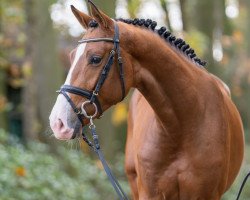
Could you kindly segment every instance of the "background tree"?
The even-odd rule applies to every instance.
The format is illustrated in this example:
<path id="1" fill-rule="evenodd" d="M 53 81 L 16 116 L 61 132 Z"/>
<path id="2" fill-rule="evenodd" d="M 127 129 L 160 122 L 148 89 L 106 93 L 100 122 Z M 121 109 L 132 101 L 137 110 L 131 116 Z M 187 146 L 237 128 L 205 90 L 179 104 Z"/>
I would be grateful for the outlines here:
<path id="1" fill-rule="evenodd" d="M 102 0 L 96 0 L 93 2 L 107 14 L 112 17 L 115 18 L 116 0 L 112 0 L 106 1 L 104 4 Z"/>
<path id="2" fill-rule="evenodd" d="M 187 6 L 188 0 L 179 0 L 181 12 L 182 20 L 183 27 L 183 31 L 188 31 L 188 13 Z"/>
<path id="3" fill-rule="evenodd" d="M 126 0 L 127 2 L 127 10 L 129 14 L 130 18 L 135 18 L 137 17 L 137 13 L 139 8 L 141 4 L 141 0 Z"/>
<path id="4" fill-rule="evenodd" d="M 243 98 L 245 98 L 246 102 L 250 102 L 250 65 L 250 37 L 249 39 L 250 33 L 250 20 L 246 20 L 246 26 L 245 24 L 246 29 L 244 37 L 246 40 L 246 62 L 243 64 L 245 64 L 246 72 L 247 72 L 246 74 L 245 83 L 243 87 L 244 89 L 244 94 L 245 94 Z M 246 126 L 248 130 L 248 133 L 250 133 L 250 108 L 249 104 L 247 104 L 245 112 L 246 114 Z M 243 1 L 246 5 L 246 10 L 247 15 L 246 19 L 250 19 L 250 1 L 246 0 L 243 0 Z M 249 143 L 249 140 L 248 141 Z"/>
<path id="5" fill-rule="evenodd" d="M 41 1 L 25 0 L 26 16 L 27 21 L 26 28 L 27 39 L 26 46 L 26 83 L 23 94 L 24 110 L 24 132 L 27 137 L 36 138 L 41 136 L 41 134 L 48 125 L 48 115 L 56 98 L 57 94 L 55 92 L 59 87 L 62 82 L 63 76 L 56 47 L 56 39 L 52 25 L 52 22 L 50 17 L 49 8 L 52 2 L 51 0 Z M 47 78 L 52 76 L 54 78 Z"/>
<path id="6" fill-rule="evenodd" d="M 0 126 L 1 128 L 6 129 L 7 126 L 6 121 L 5 104 L 6 100 L 5 96 L 6 94 L 4 84 L 5 86 L 5 70 L 4 70 L 6 66 L 6 61 L 4 57 L 3 40 L 0 40 Z M 0 5 L 0 37 L 3 37 L 3 17 L 4 13 L 3 8 L 3 3 L 1 0 Z"/>
<path id="7" fill-rule="evenodd" d="M 160 0 L 160 3 L 163 10 L 165 14 L 165 23 L 166 23 L 169 30 L 171 31 L 174 29 L 172 29 L 169 17 L 168 6 L 167 2 L 169 1 L 166 0 Z"/>
<path id="8" fill-rule="evenodd" d="M 215 0 L 208 1 L 204 1 L 194 0 L 193 4 L 194 6 L 192 12 L 191 19 L 192 17 L 192 26 L 199 30 L 202 33 L 206 36 L 208 41 L 208 45 L 205 56 L 204 56 L 208 62 L 209 71 L 213 72 L 217 70 L 216 69 L 215 63 L 213 57 L 213 39 L 215 27 L 214 11 L 215 5 Z"/>

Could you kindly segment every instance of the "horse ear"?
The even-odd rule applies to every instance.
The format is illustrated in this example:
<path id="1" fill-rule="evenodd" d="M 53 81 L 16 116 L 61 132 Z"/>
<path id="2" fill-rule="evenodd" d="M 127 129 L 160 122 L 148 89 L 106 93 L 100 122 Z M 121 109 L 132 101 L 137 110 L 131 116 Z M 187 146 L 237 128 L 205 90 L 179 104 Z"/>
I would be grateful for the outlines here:
<path id="1" fill-rule="evenodd" d="M 71 4 L 71 9 L 73 13 L 81 25 L 86 29 L 88 29 L 89 22 L 93 19 L 88 15 L 82 12 L 77 9 L 72 5 Z"/>
<path id="2" fill-rule="evenodd" d="M 113 23 L 114 23 L 112 19 L 105 14 L 100 10 L 97 7 L 91 0 L 88 0 L 88 2 L 90 10 L 91 15 L 99 24 L 105 26 L 103 27 L 107 28 L 113 25 Z"/>

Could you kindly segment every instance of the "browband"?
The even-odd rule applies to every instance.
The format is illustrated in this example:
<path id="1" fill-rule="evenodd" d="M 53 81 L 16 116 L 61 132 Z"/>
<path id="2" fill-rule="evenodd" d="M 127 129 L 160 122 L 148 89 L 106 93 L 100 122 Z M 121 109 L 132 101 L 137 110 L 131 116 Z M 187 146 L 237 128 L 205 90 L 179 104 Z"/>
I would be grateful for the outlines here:
<path id="1" fill-rule="evenodd" d="M 81 44 L 82 43 L 98 42 L 105 41 L 106 42 L 110 42 L 114 43 L 115 42 L 119 42 L 119 40 L 115 40 L 112 38 L 91 38 L 87 39 L 82 39 L 77 42 Z"/>

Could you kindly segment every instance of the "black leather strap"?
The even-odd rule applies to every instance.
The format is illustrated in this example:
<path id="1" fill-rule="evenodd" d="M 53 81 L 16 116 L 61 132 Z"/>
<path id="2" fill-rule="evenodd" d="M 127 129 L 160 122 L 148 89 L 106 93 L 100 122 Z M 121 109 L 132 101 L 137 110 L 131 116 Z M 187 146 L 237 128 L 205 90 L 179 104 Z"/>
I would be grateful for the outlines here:
<path id="1" fill-rule="evenodd" d="M 119 70 L 119 74 L 121 83 L 122 95 L 121 102 L 125 97 L 125 83 L 124 76 L 123 61 L 121 55 L 120 46 L 119 33 L 119 29 L 117 25 L 115 25 L 115 34 L 114 41 L 115 49 L 117 53 L 117 57 Z"/>
<path id="2" fill-rule="evenodd" d="M 102 164 L 105 171 L 112 185 L 116 192 L 119 197 L 120 200 L 128 200 L 128 198 L 117 180 L 115 176 L 112 172 L 104 157 L 100 147 L 98 136 L 96 132 L 95 126 L 91 125 L 93 126 L 90 126 L 92 138 L 93 138 L 93 148 Z"/>
<path id="3" fill-rule="evenodd" d="M 92 92 L 85 90 L 80 89 L 80 88 L 69 85 L 64 85 L 61 87 L 61 91 L 69 92 L 70 93 L 81 96 L 85 97 L 89 99 L 91 97 L 92 93 Z"/>
<path id="4" fill-rule="evenodd" d="M 68 102 L 69 103 L 76 114 L 80 113 L 80 111 L 75 105 L 71 99 L 64 90 L 60 90 L 59 92 L 64 95 L 64 96 Z M 78 119 L 81 120 L 81 118 Z"/>
<path id="5" fill-rule="evenodd" d="M 240 189 L 237 196 L 236 200 L 239 200 L 240 198 L 240 196 L 245 185 L 247 181 L 247 180 L 250 176 L 250 172 L 249 172 L 244 179 L 240 187 Z"/>

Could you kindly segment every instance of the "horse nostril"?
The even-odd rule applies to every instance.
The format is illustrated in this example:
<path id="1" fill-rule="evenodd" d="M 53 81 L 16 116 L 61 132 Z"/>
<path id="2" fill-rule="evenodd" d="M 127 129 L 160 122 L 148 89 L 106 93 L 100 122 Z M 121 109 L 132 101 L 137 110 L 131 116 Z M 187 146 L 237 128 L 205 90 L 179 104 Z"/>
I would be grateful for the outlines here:
<path id="1" fill-rule="evenodd" d="M 71 128 L 67 126 L 67 125 L 62 119 L 58 118 L 55 123 L 55 128 L 58 130 L 56 131 L 63 133 L 61 132 L 66 132 L 70 131 Z"/>
<path id="2" fill-rule="evenodd" d="M 51 127 L 53 131 L 56 138 L 62 140 L 67 140 L 71 139 L 74 132 L 74 129 L 68 127 L 66 123 L 62 120 L 64 119 L 57 118 L 54 122 L 51 122 Z"/>
<path id="3" fill-rule="evenodd" d="M 61 119 L 57 119 L 56 121 L 56 125 L 55 123 L 57 129 L 60 130 L 62 130 L 65 126 L 62 121 Z"/>

